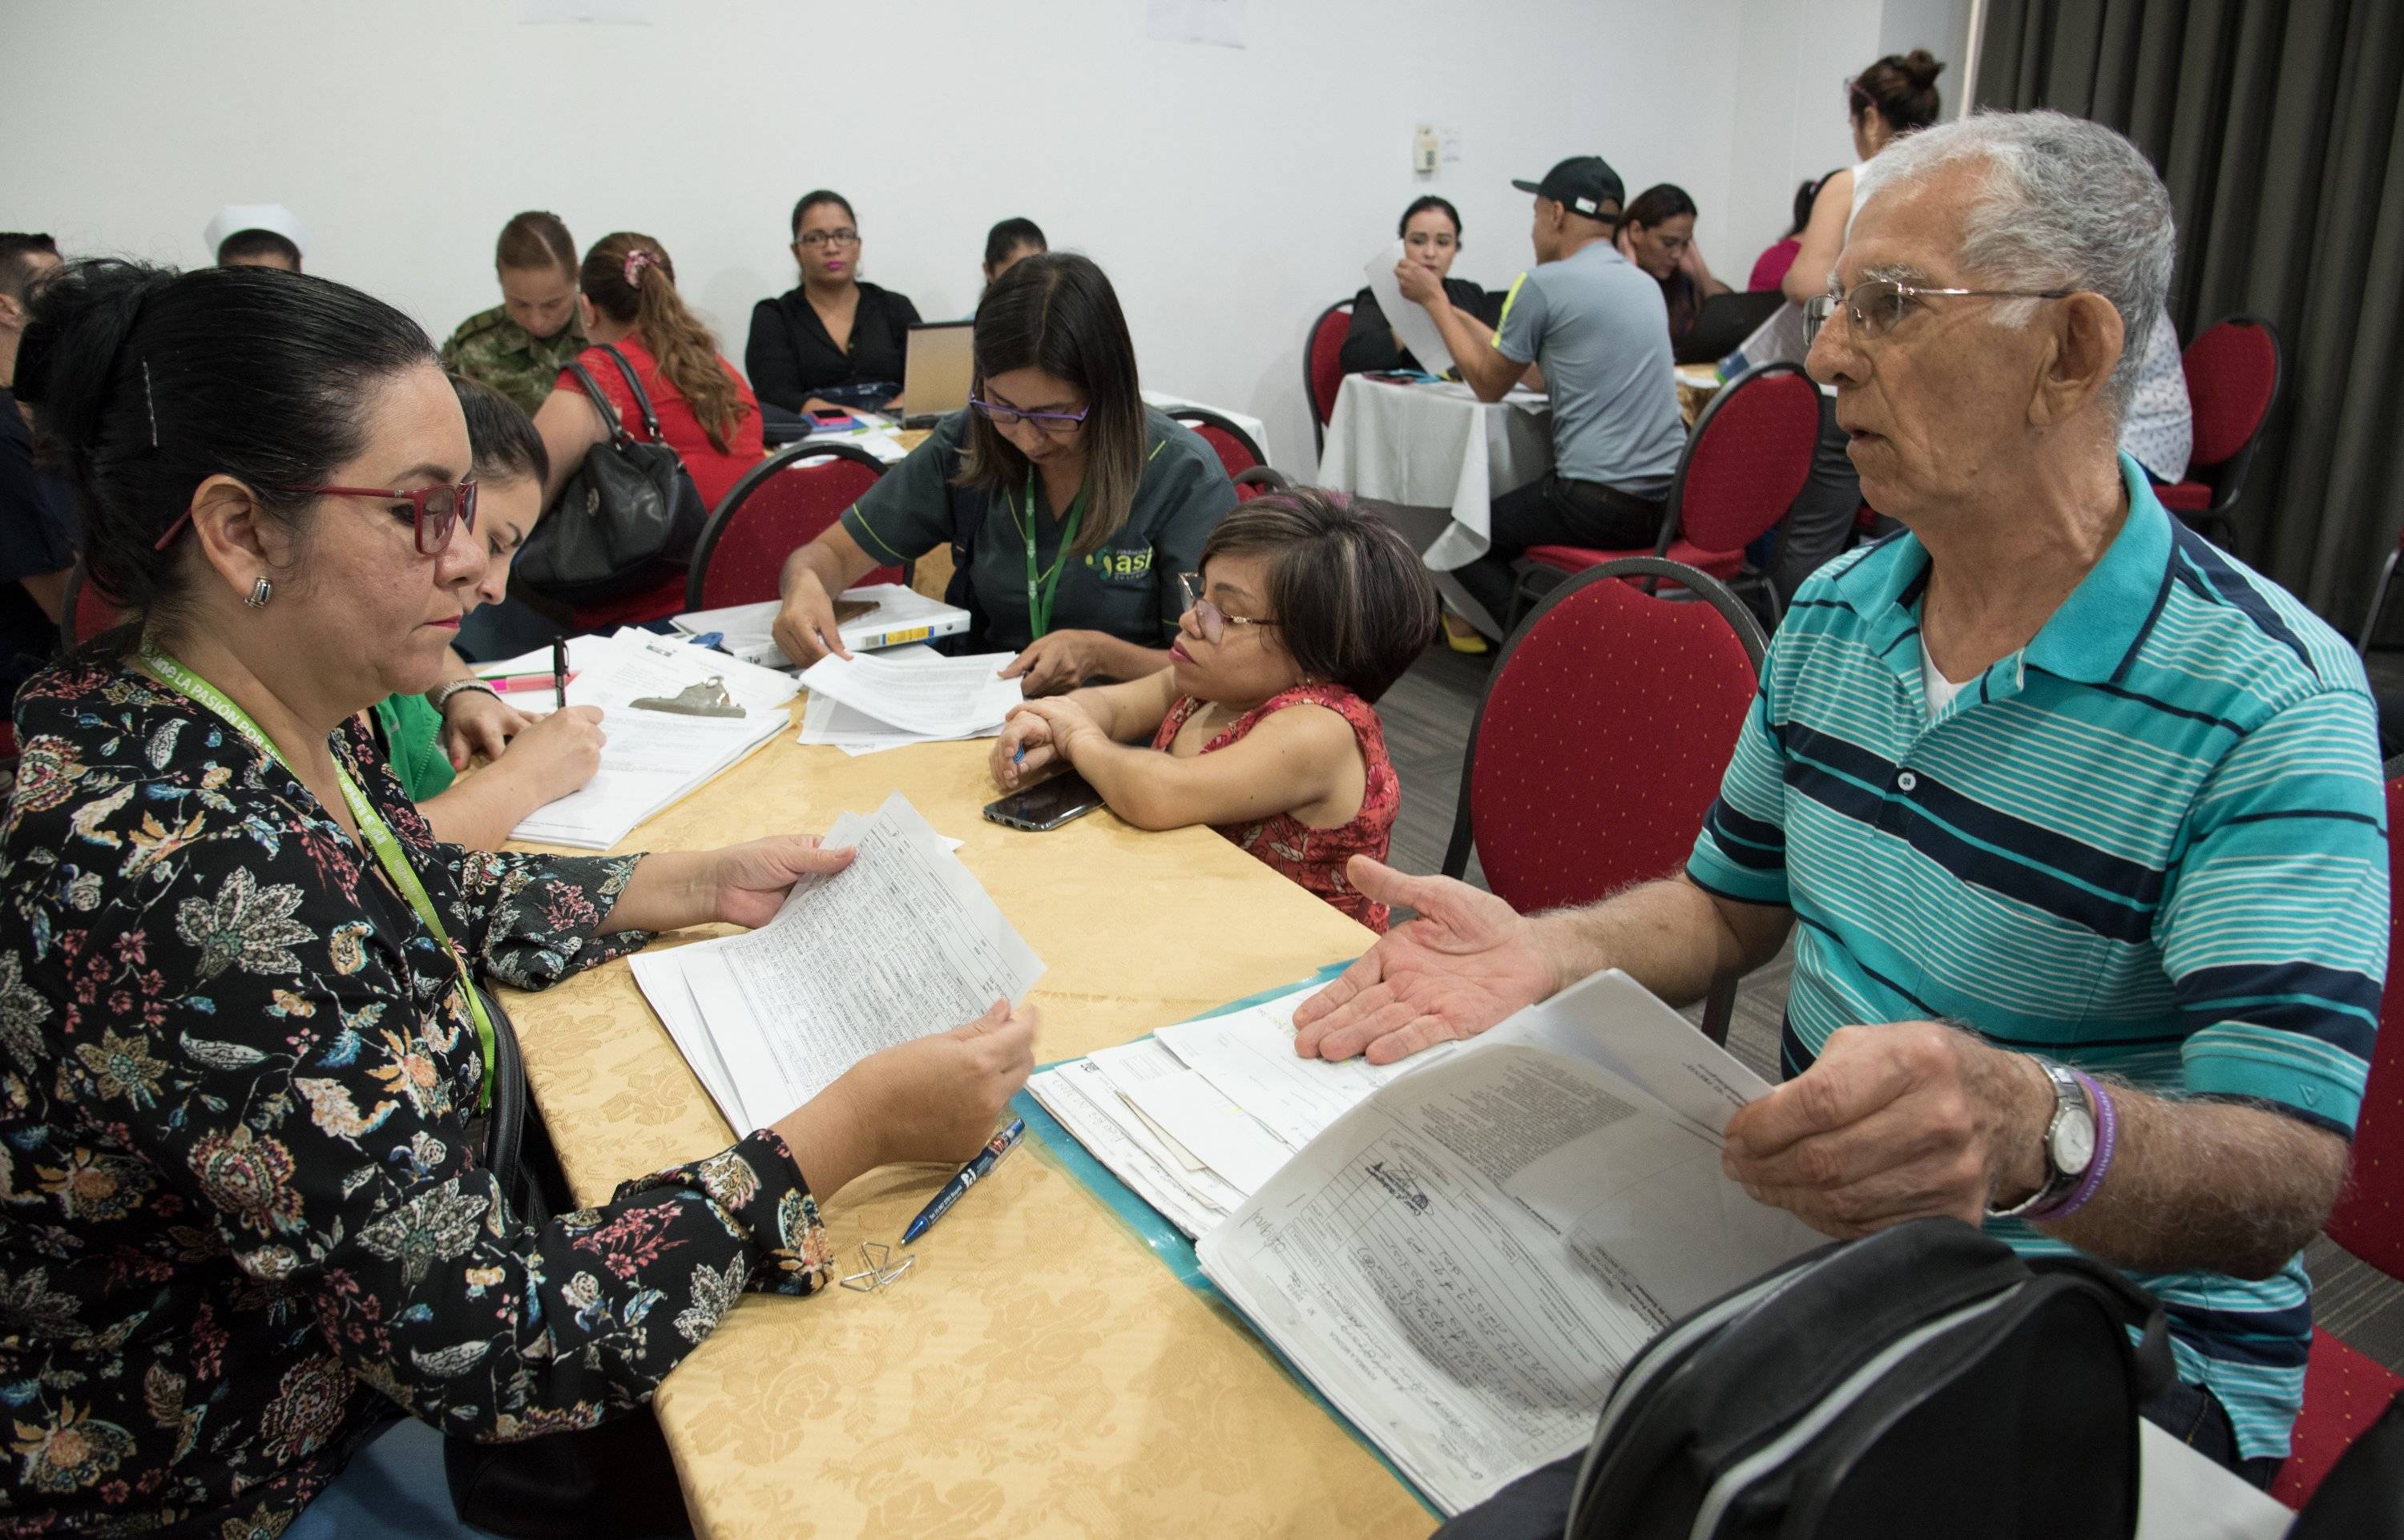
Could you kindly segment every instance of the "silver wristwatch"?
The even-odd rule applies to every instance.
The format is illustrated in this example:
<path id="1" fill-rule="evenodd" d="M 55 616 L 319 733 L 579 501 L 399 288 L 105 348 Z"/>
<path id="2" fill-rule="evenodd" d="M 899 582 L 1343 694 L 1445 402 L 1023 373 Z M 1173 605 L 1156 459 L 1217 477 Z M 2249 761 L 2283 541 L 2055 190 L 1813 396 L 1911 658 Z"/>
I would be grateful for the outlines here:
<path id="1" fill-rule="evenodd" d="M 465 691 L 479 691 L 494 696 L 497 701 L 499 693 L 485 680 L 475 679 L 463 679 L 447 681 L 427 693 L 426 700 L 440 715 L 455 695 Z"/>
<path id="2" fill-rule="evenodd" d="M 2007 1209 L 1987 1208 L 1990 1218 L 2015 1217 L 2049 1206 L 2075 1190 L 2095 1155 L 2096 1126 L 2095 1113 L 2076 1076 L 2067 1067 L 2041 1056 L 2029 1056 L 2045 1072 L 2054 1090 L 2057 1107 L 2043 1137 L 2048 1177 L 2035 1193 Z"/>

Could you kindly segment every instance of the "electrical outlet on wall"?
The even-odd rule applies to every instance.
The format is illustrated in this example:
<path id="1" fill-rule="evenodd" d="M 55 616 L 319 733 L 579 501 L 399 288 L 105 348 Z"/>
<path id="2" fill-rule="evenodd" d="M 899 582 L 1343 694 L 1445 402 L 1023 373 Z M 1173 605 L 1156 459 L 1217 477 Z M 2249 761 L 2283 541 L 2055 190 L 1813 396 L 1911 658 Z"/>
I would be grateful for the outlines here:
<path id="1" fill-rule="evenodd" d="M 1438 130 L 1441 146 L 1440 158 L 1445 164 L 1458 163 L 1461 158 L 1461 130 L 1456 126 L 1448 126 Z"/>
<path id="2" fill-rule="evenodd" d="M 1415 173 L 1423 175 L 1433 175 L 1437 170 L 1440 147 L 1436 132 L 1433 126 L 1423 124 L 1417 128 L 1414 143 L 1413 164 Z"/>

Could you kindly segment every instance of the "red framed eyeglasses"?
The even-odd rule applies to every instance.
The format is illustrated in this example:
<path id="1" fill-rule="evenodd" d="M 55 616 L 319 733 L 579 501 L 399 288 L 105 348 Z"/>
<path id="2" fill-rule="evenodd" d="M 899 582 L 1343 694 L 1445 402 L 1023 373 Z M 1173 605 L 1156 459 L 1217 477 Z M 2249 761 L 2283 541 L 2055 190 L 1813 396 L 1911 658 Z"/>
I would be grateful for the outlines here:
<path id="1" fill-rule="evenodd" d="M 321 485 L 273 485 L 267 490 L 318 496 L 383 499 L 411 504 L 415 548 L 420 556 L 438 556 L 450 542 L 454 524 L 463 524 L 471 534 L 474 530 L 478 483 L 468 481 L 456 483 L 441 483 L 412 490 Z M 188 508 L 155 542 L 154 550 L 164 551 L 191 518 Z"/>

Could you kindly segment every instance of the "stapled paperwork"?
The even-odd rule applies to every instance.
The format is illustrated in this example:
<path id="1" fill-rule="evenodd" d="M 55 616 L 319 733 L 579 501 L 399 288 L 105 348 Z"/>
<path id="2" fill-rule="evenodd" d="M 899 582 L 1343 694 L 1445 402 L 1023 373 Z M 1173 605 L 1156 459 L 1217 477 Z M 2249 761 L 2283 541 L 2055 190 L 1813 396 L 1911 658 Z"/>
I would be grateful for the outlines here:
<path id="1" fill-rule="evenodd" d="M 860 1058 L 886 1047 L 951 1029 L 983 1015 L 999 1000 L 1019 1001 L 1043 971 L 1043 965 L 941 837 L 897 791 L 873 815 L 844 814 L 826 833 L 828 846 L 856 847 L 856 860 L 841 873 L 802 880 L 772 920 L 755 931 L 634 958 L 633 975 L 713 1100 L 737 1132 L 768 1126 L 821 1091 Z"/>
<path id="2" fill-rule="evenodd" d="M 1391 328 L 1425 371 L 1440 376 L 1455 368 L 1455 360 L 1434 321 L 1424 307 L 1403 297 L 1395 272 L 1405 252 L 1399 239 L 1363 263 L 1367 285 Z"/>
<path id="3" fill-rule="evenodd" d="M 966 610 L 926 596 L 902 584 L 866 584 L 846 590 L 838 599 L 872 604 L 873 610 L 837 627 L 845 647 L 856 652 L 943 637 L 967 631 L 971 617 Z M 773 641 L 773 624 L 781 605 L 774 600 L 691 612 L 675 617 L 672 623 L 680 634 L 720 633 L 721 651 L 747 662 L 778 669 L 793 666 Z"/>
<path id="4" fill-rule="evenodd" d="M 1792 1214 L 1755 1203 L 1720 1171 L 1721 1127 L 1730 1113 L 1768 1087 L 1631 980 L 1614 973 L 1595 976 L 1355 1103 L 1198 1243 L 1203 1270 L 1273 1343 L 1447 1514 L 1458 1513 L 1527 1471 L 1581 1449 L 1620 1366 L 1669 1322 L 1819 1242 Z"/>

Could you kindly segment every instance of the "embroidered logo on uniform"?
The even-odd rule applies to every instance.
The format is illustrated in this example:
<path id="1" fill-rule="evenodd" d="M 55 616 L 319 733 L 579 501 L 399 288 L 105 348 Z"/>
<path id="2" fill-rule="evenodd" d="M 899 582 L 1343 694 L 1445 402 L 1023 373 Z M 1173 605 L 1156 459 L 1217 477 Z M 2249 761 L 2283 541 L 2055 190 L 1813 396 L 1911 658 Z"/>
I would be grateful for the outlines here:
<path id="1" fill-rule="evenodd" d="M 1090 553 L 1085 558 L 1085 563 L 1102 581 L 1123 582 L 1147 579 L 1152 569 L 1153 552 L 1148 547 L 1128 550 L 1106 550 Z"/>

